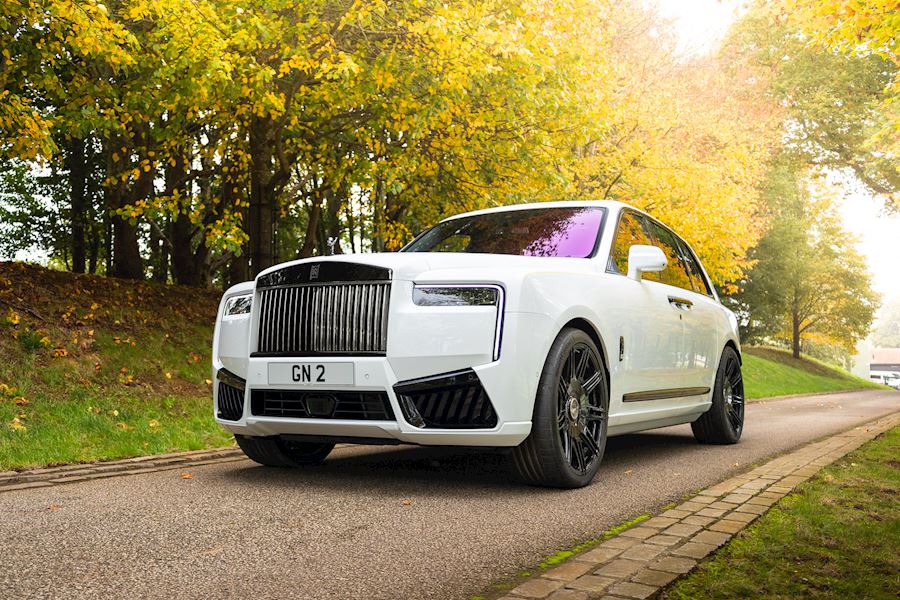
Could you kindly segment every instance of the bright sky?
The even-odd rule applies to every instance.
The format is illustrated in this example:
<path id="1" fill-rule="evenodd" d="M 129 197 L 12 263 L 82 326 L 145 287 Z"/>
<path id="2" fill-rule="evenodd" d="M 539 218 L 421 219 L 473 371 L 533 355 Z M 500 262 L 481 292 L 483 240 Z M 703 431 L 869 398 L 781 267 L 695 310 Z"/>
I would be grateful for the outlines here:
<path id="1" fill-rule="evenodd" d="M 840 212 L 846 230 L 856 234 L 860 238 L 858 249 L 866 258 L 873 276 L 873 286 L 882 295 L 885 302 L 900 298 L 900 268 L 897 263 L 900 258 L 900 215 L 888 216 L 884 214 L 879 203 L 868 195 L 855 190 L 848 190 L 841 202 Z M 737 15 L 741 5 L 741 1 L 729 0 L 657 0 L 662 14 L 672 20 L 681 40 L 680 44 L 682 52 L 702 52 L 710 49 L 721 38 Z"/>

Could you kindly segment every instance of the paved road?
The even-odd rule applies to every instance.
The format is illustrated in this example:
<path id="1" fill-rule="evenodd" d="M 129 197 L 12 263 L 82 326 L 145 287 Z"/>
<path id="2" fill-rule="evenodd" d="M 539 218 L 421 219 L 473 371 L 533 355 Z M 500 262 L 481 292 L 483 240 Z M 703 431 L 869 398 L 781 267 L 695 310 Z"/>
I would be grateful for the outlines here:
<path id="1" fill-rule="evenodd" d="M 687 425 L 612 439 L 596 483 L 578 491 L 541 490 L 515 484 L 501 455 L 465 451 L 411 447 L 358 447 L 337 450 L 324 466 L 302 472 L 264 469 L 246 461 L 190 468 L 191 479 L 182 479 L 180 470 L 123 477 L 0 494 L 0 597 L 105 597 L 204 598 L 217 597 L 370 598 L 464 598 L 566 546 L 720 480 L 764 458 L 900 409 L 900 393 L 861 392 L 751 404 L 742 444 L 730 447 L 700 446 L 693 441 Z"/>

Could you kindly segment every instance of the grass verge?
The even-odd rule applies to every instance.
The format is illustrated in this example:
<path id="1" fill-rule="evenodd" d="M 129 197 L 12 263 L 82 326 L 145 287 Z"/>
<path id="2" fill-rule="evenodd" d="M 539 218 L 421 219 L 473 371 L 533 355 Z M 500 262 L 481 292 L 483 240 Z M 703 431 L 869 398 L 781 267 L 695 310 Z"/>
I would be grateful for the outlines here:
<path id="1" fill-rule="evenodd" d="M 900 555 L 896 549 L 900 536 L 900 509 L 897 502 L 900 492 L 900 428 L 894 428 L 824 470 L 815 478 L 799 487 L 689 576 L 679 581 L 665 592 L 664 599 L 679 600 L 706 598 L 789 598 L 806 597 L 842 599 L 850 598 L 895 599 L 900 588 Z"/>
<path id="2" fill-rule="evenodd" d="M 57 272 L 19 263 L 0 263 L 0 355 L 4 360 L 0 361 L 0 470 L 136 456 L 227 445 L 232 439 L 213 422 L 209 368 L 212 329 L 218 298 L 216 292 Z"/>
<path id="3" fill-rule="evenodd" d="M 813 360 L 804 358 L 794 359 L 789 352 L 772 348 L 746 347 L 743 350 L 743 370 L 745 385 L 745 393 L 748 399 L 759 399 L 778 396 L 862 389 L 889 389 L 884 386 L 852 375 L 838 368 Z"/>

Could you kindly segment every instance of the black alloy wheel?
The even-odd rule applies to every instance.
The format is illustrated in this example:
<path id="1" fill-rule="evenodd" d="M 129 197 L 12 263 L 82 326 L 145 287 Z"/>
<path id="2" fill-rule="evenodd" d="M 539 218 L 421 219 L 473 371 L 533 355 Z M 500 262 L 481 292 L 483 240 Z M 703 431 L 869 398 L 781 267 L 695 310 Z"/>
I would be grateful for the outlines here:
<path id="1" fill-rule="evenodd" d="M 565 329 L 559 335 L 551 348 L 541 376 L 534 411 L 531 434 L 513 453 L 514 464 L 521 477 L 527 482 L 536 485 L 566 488 L 581 487 L 590 483 L 599 468 L 605 449 L 607 436 L 609 397 L 605 365 L 596 344 L 586 333 L 578 329 Z"/>
<path id="2" fill-rule="evenodd" d="M 744 426 L 745 406 L 745 397 L 740 358 L 734 349 L 729 346 L 723 350 L 712 395 L 712 404 L 707 412 L 691 424 L 696 439 L 702 443 L 725 444 L 734 444 L 740 440 Z"/>

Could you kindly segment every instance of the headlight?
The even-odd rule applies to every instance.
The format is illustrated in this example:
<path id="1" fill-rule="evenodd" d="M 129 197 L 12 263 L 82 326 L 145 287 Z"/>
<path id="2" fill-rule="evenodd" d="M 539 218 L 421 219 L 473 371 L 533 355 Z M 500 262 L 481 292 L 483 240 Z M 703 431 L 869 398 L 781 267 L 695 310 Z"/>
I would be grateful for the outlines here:
<path id="1" fill-rule="evenodd" d="M 415 285 L 413 292 L 413 302 L 420 306 L 495 306 L 499 303 L 500 295 L 500 288 L 493 286 L 489 287 L 475 286 L 445 286 Z"/>
<path id="2" fill-rule="evenodd" d="M 415 285 L 413 291 L 413 303 L 419 306 L 439 307 L 490 306 L 496 307 L 493 355 L 493 360 L 498 360 L 500 355 L 504 310 L 504 289 L 498 285 L 461 285 Z"/>
<path id="3" fill-rule="evenodd" d="M 235 296 L 228 299 L 225 304 L 224 311 L 224 316 L 229 316 L 249 313 L 252 305 L 252 294 L 247 294 L 245 295 Z"/>

